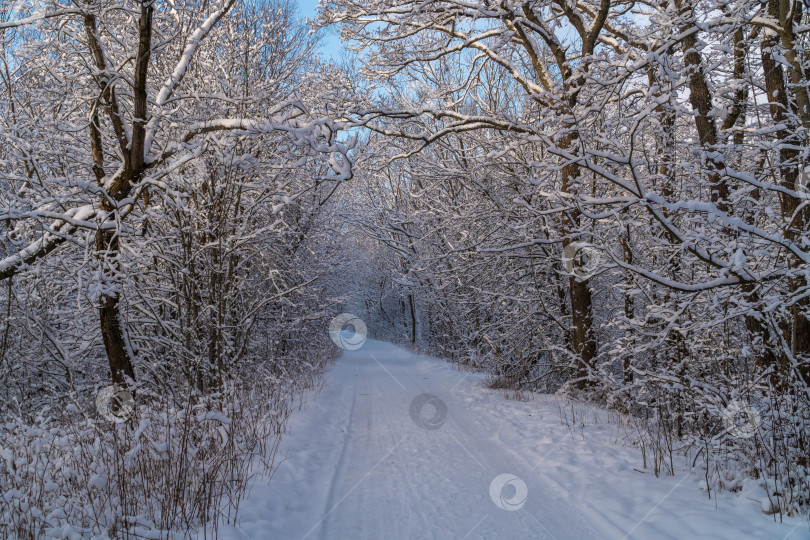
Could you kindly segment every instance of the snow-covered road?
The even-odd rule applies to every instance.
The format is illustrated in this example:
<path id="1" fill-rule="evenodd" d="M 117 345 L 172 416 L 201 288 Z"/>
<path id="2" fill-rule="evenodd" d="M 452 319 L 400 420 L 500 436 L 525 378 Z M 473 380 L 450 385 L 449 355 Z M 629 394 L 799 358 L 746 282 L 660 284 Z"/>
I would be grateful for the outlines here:
<path id="1" fill-rule="evenodd" d="M 292 414 L 290 432 L 283 438 L 280 456 L 284 459 L 271 480 L 260 479 L 242 506 L 239 527 L 222 531 L 229 538 L 338 540 L 469 539 L 729 538 L 810 539 L 806 521 L 796 520 L 777 525 L 760 511 L 758 503 L 742 495 L 722 494 L 709 500 L 696 474 L 659 478 L 642 471 L 639 450 L 619 444 L 619 431 L 605 422 L 605 412 L 586 408 L 585 429 L 572 429 L 561 422 L 557 398 L 542 395 L 529 402 L 508 400 L 483 385 L 480 375 L 455 371 L 444 361 L 417 355 L 387 343 L 369 340 L 358 351 L 347 351 L 329 372 L 324 389 L 309 395 L 304 409 Z M 502 490 L 494 480 L 505 473 L 513 476 L 501 478 Z"/>

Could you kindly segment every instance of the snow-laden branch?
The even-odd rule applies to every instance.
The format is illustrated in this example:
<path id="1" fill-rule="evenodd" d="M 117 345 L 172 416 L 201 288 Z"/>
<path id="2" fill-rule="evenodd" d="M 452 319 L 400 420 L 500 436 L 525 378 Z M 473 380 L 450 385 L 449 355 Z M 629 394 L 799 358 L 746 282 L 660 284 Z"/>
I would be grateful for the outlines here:
<path id="1" fill-rule="evenodd" d="M 53 11 L 43 11 L 35 13 L 27 17 L 5 21 L 0 21 L 0 30 L 22 27 L 44 20 L 70 15 L 79 15 L 83 14 L 83 11 L 78 9 L 61 9 Z"/>
<path id="2" fill-rule="evenodd" d="M 212 12 L 194 32 L 189 36 L 185 47 L 173 71 L 165 80 L 154 101 L 154 110 L 151 117 L 147 123 L 144 147 L 144 160 L 148 162 L 154 136 L 164 112 L 163 107 L 172 95 L 177 86 L 183 79 L 199 47 L 213 28 L 234 5 L 235 0 L 226 0 L 221 8 Z"/>

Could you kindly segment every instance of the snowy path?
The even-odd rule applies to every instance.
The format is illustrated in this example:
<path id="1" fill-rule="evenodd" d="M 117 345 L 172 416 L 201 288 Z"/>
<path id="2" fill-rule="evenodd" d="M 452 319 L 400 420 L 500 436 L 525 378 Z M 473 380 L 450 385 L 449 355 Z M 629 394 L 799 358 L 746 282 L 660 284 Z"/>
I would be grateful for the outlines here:
<path id="1" fill-rule="evenodd" d="M 306 408 L 293 414 L 290 431 L 282 440 L 281 463 L 271 481 L 259 480 L 240 510 L 240 526 L 223 531 L 228 538 L 333 540 L 470 539 L 729 538 L 810 539 L 806 521 L 775 524 L 759 510 L 759 504 L 742 496 L 723 494 L 709 502 L 697 476 L 656 477 L 634 471 L 641 463 L 638 450 L 615 443 L 617 431 L 602 421 L 572 433 L 561 421 L 556 398 L 541 396 L 530 402 L 511 401 L 482 386 L 480 375 L 454 372 L 446 362 L 412 354 L 391 344 L 369 340 L 359 351 L 347 351 L 330 372 L 323 391 L 309 396 Z M 524 505 L 513 512 L 499 508 L 490 497 L 490 482 L 504 472 L 522 479 L 528 490 Z M 410 409 L 415 398 L 426 393 L 437 396 L 446 407 L 446 418 L 429 430 L 413 421 Z M 432 420 L 437 410 L 430 402 L 421 408 L 421 419 Z M 507 501 L 514 497 L 516 488 L 507 486 L 501 492 Z"/>

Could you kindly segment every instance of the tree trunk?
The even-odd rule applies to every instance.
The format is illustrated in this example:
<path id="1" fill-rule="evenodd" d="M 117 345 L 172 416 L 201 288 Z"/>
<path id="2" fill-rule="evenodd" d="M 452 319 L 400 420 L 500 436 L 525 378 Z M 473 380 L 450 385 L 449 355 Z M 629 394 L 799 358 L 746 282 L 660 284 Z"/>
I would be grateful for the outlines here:
<path id="1" fill-rule="evenodd" d="M 416 339 L 416 326 L 415 307 L 413 295 L 412 293 L 409 293 L 408 298 L 411 323 L 411 337 L 410 339 L 411 345 L 415 345 Z"/>
<path id="2" fill-rule="evenodd" d="M 799 173 L 797 161 L 800 153 L 797 147 L 802 143 L 792 135 L 799 130 L 788 113 L 791 109 L 784 72 L 781 63 L 774 59 L 780 40 L 779 36 L 764 33 L 761 43 L 761 56 L 764 73 L 770 113 L 775 123 L 790 128 L 778 130 L 775 137 L 784 142 L 780 145 L 779 156 L 780 165 L 779 170 L 782 186 L 795 191 Z M 788 326 L 785 338 L 791 346 L 794 359 L 810 355 L 810 322 L 803 312 L 810 309 L 810 299 L 804 298 L 795 303 L 791 309 L 792 325 Z M 797 211 L 803 200 L 784 193 L 781 196 L 781 213 L 787 224 L 785 238 L 795 242 L 803 232 L 806 226 L 805 212 Z M 799 275 L 789 283 L 789 290 L 794 293 L 807 285 L 806 280 Z M 779 365 L 773 366 L 780 371 L 782 379 L 791 376 L 787 372 L 790 368 L 788 359 L 780 358 Z M 779 18 L 779 3 L 773 0 L 769 1 L 769 15 Z M 800 368 L 799 374 L 806 384 L 810 384 L 810 367 Z M 787 263 L 796 269 L 804 263 L 793 256 Z"/>
<path id="3" fill-rule="evenodd" d="M 721 212 L 727 212 L 729 192 L 727 183 L 720 172 L 725 166 L 722 159 L 716 150 L 718 139 L 718 129 L 712 113 L 713 108 L 711 92 L 706 80 L 704 66 L 701 53 L 697 49 L 697 33 L 690 33 L 682 42 L 685 63 L 689 72 L 690 103 L 694 112 L 695 124 L 705 157 L 710 189 L 710 199 Z M 676 6 L 683 12 L 692 11 L 692 6 L 683 7 L 683 0 L 676 0 Z M 693 22 L 681 30 L 687 31 L 693 28 Z"/>
<path id="4" fill-rule="evenodd" d="M 101 295 L 99 312 L 101 332 L 107 355 L 113 383 L 127 388 L 136 379 L 130 356 L 130 349 L 123 328 L 119 306 L 120 294 L 120 278 L 118 274 L 118 239 L 114 236 L 114 232 L 100 230 L 97 234 L 97 251 L 104 266 L 103 270 L 105 277 L 109 280 L 107 284 L 108 290 Z"/>
<path id="5" fill-rule="evenodd" d="M 576 357 L 576 364 L 575 375 L 577 388 L 584 389 L 590 386 L 588 379 L 594 365 L 597 347 L 593 329 L 592 300 L 591 292 L 588 282 L 588 278 L 582 278 L 572 274 L 569 278 L 569 293 L 573 328 L 572 337 L 574 353 Z M 571 236 L 579 234 L 580 214 L 578 210 L 572 209 L 562 214 L 564 239 L 563 244 L 563 250 L 573 243 Z M 580 169 L 576 162 L 565 166 L 562 170 L 562 191 L 567 192 L 572 188 L 573 184 L 579 176 Z M 568 149 L 573 146 L 577 136 L 575 131 L 561 139 L 561 148 Z"/>
<path id="6" fill-rule="evenodd" d="M 632 273 L 627 272 L 626 277 L 624 295 L 624 314 L 625 318 L 628 322 L 634 318 L 634 303 L 630 291 L 634 285 Z M 630 223 L 624 225 L 624 231 L 621 237 L 621 242 L 624 262 L 628 264 L 633 264 L 633 255 L 630 243 L 631 239 L 631 232 Z M 632 360 L 632 352 L 624 354 L 623 361 L 623 382 L 628 383 L 632 382 L 634 378 L 633 371 L 631 368 Z M 633 340 L 632 335 L 632 329 L 625 332 L 630 343 L 625 346 L 632 351 Z"/>

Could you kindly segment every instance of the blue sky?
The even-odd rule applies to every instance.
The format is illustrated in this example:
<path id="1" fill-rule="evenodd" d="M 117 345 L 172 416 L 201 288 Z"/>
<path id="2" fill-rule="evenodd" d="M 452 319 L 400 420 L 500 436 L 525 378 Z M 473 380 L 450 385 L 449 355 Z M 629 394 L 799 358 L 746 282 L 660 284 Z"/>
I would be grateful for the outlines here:
<path id="1" fill-rule="evenodd" d="M 325 32 L 321 46 L 321 50 L 325 56 L 337 59 L 340 55 L 342 48 L 339 38 L 334 32 Z M 312 19 L 316 18 L 316 10 L 319 0 L 298 0 L 299 9 L 302 17 L 306 17 Z"/>
<path id="2" fill-rule="evenodd" d="M 299 4 L 302 14 L 311 18 L 314 17 L 315 11 L 318 4 L 318 0 L 299 0 L 298 4 Z"/>

